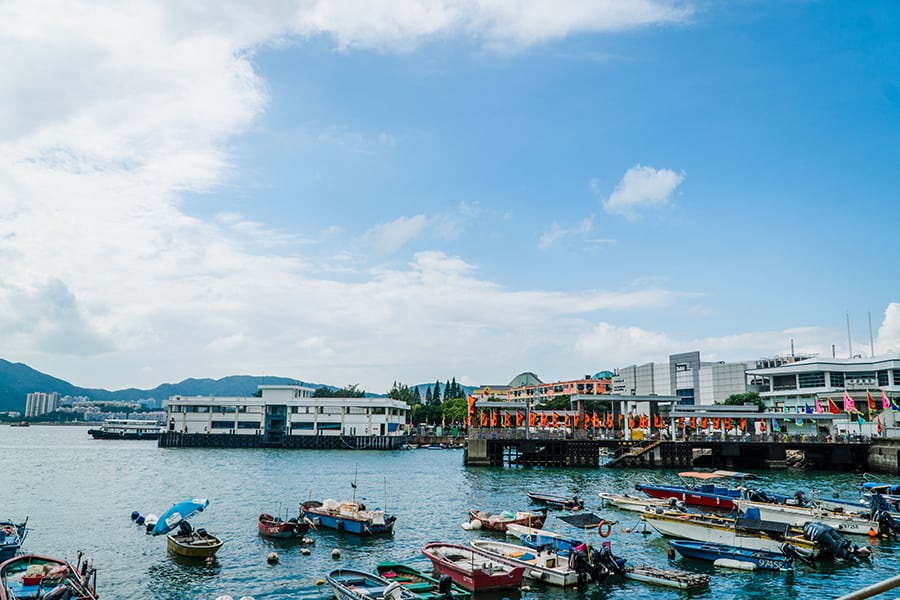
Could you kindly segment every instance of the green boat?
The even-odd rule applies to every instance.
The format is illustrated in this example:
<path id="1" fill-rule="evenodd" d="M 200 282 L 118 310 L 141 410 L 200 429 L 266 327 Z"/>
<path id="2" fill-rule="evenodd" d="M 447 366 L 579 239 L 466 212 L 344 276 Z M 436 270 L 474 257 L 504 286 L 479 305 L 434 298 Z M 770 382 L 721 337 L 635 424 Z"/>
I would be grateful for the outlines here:
<path id="1" fill-rule="evenodd" d="M 415 594 L 422 600 L 469 600 L 471 596 L 470 592 L 453 583 L 449 576 L 444 576 L 440 579 L 428 575 L 411 566 L 393 562 L 382 562 L 375 566 L 375 573 L 385 579 L 396 582 L 409 591 Z"/>

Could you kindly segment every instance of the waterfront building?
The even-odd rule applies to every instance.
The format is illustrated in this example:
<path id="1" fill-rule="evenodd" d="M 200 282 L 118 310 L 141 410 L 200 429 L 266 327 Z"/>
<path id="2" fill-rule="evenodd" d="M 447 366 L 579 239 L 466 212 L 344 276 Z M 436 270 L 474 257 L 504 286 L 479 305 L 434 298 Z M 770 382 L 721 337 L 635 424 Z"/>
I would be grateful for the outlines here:
<path id="1" fill-rule="evenodd" d="M 471 395 L 479 401 L 484 401 L 478 406 L 486 406 L 485 401 L 515 403 L 524 406 L 527 402 L 533 405 L 544 403 L 558 397 L 565 396 L 571 397 L 578 394 L 597 395 L 610 393 L 613 373 L 605 371 L 592 375 L 587 375 L 578 379 L 544 383 L 533 372 L 525 372 L 518 375 L 507 385 L 496 385 L 479 387 Z"/>
<path id="2" fill-rule="evenodd" d="M 405 402 L 386 397 L 345 398 L 341 397 L 312 397 L 314 389 L 298 385 L 259 385 L 260 395 L 249 397 L 196 397 L 174 396 L 163 402 L 166 412 L 166 427 L 168 432 L 183 434 L 227 435 L 241 437 L 258 436 L 262 445 L 281 445 L 289 438 L 365 438 L 369 437 L 396 438 L 407 436 L 409 407 Z M 305 447 L 301 441 L 295 440 L 299 447 Z"/>
<path id="3" fill-rule="evenodd" d="M 59 394 L 56 392 L 47 393 L 43 392 L 34 392 L 27 394 L 25 417 L 35 417 L 55 411 L 59 406 Z"/>

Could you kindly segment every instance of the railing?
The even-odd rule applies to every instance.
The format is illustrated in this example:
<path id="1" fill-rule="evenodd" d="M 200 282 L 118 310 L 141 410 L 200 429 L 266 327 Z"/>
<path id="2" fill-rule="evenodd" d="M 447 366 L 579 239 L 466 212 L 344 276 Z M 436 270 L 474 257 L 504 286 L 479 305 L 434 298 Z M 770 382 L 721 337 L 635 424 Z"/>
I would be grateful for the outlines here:
<path id="1" fill-rule="evenodd" d="M 836 600 L 863 600 L 890 590 L 895 588 L 900 587 L 900 574 L 877 583 L 842 596 Z"/>

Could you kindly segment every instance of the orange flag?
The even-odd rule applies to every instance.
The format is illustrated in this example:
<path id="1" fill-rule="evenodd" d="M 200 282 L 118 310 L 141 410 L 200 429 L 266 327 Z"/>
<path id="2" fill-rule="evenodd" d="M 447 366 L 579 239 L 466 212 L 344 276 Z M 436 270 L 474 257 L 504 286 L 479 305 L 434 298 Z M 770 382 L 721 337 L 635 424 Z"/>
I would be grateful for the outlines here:
<path id="1" fill-rule="evenodd" d="M 546 427 L 547 425 L 547 417 L 544 411 L 541 411 L 540 416 L 540 423 L 541 427 Z"/>
<path id="2" fill-rule="evenodd" d="M 730 431 L 732 428 L 732 422 L 731 418 L 725 418 L 724 421 L 724 426 L 726 431 Z"/>
<path id="3" fill-rule="evenodd" d="M 713 428 L 717 430 L 720 429 L 721 423 L 721 418 L 715 417 L 717 418 L 713 418 Z"/>
<path id="4" fill-rule="evenodd" d="M 692 429 L 696 429 L 696 417 L 691 417 L 690 420 L 690 426 Z"/>
<path id="5" fill-rule="evenodd" d="M 634 415 L 630 413 L 628 422 L 629 424 L 629 428 L 633 430 L 635 426 L 635 422 Z"/>
<path id="6" fill-rule="evenodd" d="M 570 425 L 570 416 L 568 412 L 567 411 L 564 415 L 564 427 L 569 429 Z"/>
<path id="7" fill-rule="evenodd" d="M 554 410 L 552 413 L 552 427 L 557 429 L 558 425 L 558 415 Z"/>
<path id="8" fill-rule="evenodd" d="M 480 414 L 480 418 L 481 424 L 482 427 L 486 427 L 488 424 L 488 417 L 486 411 L 482 411 Z"/>
<path id="9" fill-rule="evenodd" d="M 702 417 L 701 420 L 701 429 L 705 429 L 704 430 L 708 427 L 708 418 L 706 417 Z"/>
<path id="10" fill-rule="evenodd" d="M 491 413 L 490 418 L 490 423 L 491 427 L 496 427 L 498 421 L 497 414 L 496 410 L 491 409 Z"/>
<path id="11" fill-rule="evenodd" d="M 684 427 L 684 417 L 679 417 L 678 420 L 678 427 L 679 429 L 683 429 Z"/>
<path id="12" fill-rule="evenodd" d="M 745 431 L 746 429 L 746 418 L 741 418 L 740 421 L 740 427 L 741 431 Z"/>
<path id="13" fill-rule="evenodd" d="M 574 413 L 573 416 L 573 429 L 578 429 L 580 424 L 580 414 L 578 413 Z"/>
<path id="14" fill-rule="evenodd" d="M 766 425 L 765 420 L 760 420 L 760 430 L 761 432 L 765 432 L 766 430 Z"/>
<path id="15" fill-rule="evenodd" d="M 606 428 L 611 429 L 614 427 L 613 417 L 611 411 L 610 413 L 606 413 Z"/>
<path id="16" fill-rule="evenodd" d="M 591 423 L 591 419 L 587 413 L 586 412 L 583 416 L 582 421 L 582 427 L 585 431 L 586 430 L 590 427 Z"/>
<path id="17" fill-rule="evenodd" d="M 592 423 L 594 429 L 599 429 L 601 425 L 601 422 L 596 412 L 596 411 L 593 412 Z"/>
<path id="18" fill-rule="evenodd" d="M 521 428 L 524 424 L 525 418 L 525 414 L 520 412 L 521 411 L 516 411 L 516 426 Z"/>
<path id="19" fill-rule="evenodd" d="M 537 413 L 533 412 L 529 412 L 529 426 L 532 427 L 536 427 L 537 425 L 538 420 Z"/>
<path id="20" fill-rule="evenodd" d="M 504 411 L 503 423 L 504 427 L 510 427 L 511 425 L 510 415 L 509 411 Z"/>

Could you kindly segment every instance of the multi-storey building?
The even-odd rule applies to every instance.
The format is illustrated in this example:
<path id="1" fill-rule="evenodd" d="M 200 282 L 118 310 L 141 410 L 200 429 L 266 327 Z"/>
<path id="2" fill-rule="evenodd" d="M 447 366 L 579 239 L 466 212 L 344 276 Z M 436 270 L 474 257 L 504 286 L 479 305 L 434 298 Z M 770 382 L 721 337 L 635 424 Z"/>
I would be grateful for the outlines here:
<path id="1" fill-rule="evenodd" d="M 55 392 L 48 393 L 42 392 L 27 393 L 25 417 L 34 417 L 55 411 L 59 406 L 59 394 Z"/>

